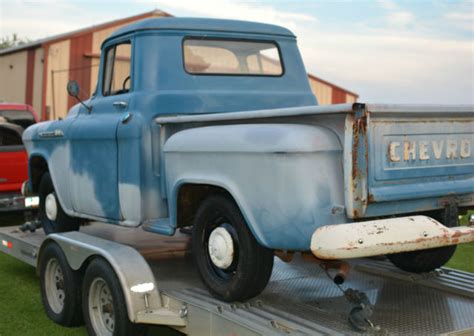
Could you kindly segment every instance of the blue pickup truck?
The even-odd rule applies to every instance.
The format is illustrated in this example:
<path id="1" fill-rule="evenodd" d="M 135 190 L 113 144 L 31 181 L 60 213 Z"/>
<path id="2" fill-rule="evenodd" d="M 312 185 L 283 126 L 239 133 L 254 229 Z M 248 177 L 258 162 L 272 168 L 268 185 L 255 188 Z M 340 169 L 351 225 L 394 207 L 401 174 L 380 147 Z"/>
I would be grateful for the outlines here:
<path id="1" fill-rule="evenodd" d="M 447 262 L 458 244 L 474 241 L 474 228 L 458 226 L 458 217 L 474 206 L 474 161 L 472 153 L 474 138 L 474 106 L 392 105 L 349 104 L 320 106 L 311 91 L 295 36 L 287 29 L 273 25 L 229 20 L 161 18 L 141 21 L 119 29 L 103 42 L 97 87 L 92 97 L 73 107 L 65 119 L 40 123 L 27 129 L 23 137 L 29 156 L 29 179 L 24 187 L 25 193 L 39 195 L 41 222 L 46 233 L 78 230 L 84 220 L 96 220 L 118 225 L 137 227 L 163 235 L 173 235 L 178 228 L 192 233 L 192 253 L 202 280 L 214 295 L 227 301 L 247 299 L 261 293 L 272 272 L 274 254 L 311 253 L 317 258 L 331 260 L 387 254 L 394 264 L 407 271 L 422 272 L 433 270 Z M 77 82 L 68 84 L 69 93 L 79 99 Z"/>

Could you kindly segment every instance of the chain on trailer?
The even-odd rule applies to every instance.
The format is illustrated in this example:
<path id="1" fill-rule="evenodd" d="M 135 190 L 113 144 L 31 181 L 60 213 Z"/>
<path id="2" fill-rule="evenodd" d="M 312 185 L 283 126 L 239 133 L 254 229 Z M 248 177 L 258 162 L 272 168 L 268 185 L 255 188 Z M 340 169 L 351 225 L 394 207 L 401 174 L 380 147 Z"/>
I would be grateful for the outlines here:
<path id="1" fill-rule="evenodd" d="M 344 297 L 353 307 L 349 314 L 348 320 L 350 324 L 355 331 L 362 332 L 371 335 L 383 336 L 388 335 L 388 332 L 384 330 L 378 325 L 377 325 L 370 319 L 374 311 L 374 306 L 370 301 L 367 295 L 362 291 L 351 288 L 344 289 L 342 286 L 343 285 L 349 265 L 343 262 L 337 262 L 338 267 L 330 266 L 335 262 L 326 262 L 318 260 L 319 266 L 335 286 L 340 290 Z M 328 270 L 333 268 L 345 269 L 343 274 L 339 273 L 332 277 Z"/>

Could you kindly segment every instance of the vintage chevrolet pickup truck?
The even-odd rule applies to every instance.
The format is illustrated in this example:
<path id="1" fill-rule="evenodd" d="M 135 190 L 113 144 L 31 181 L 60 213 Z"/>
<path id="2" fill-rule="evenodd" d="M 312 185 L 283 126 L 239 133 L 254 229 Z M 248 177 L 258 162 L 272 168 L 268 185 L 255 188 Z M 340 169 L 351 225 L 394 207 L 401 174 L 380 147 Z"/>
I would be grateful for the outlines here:
<path id="1" fill-rule="evenodd" d="M 320 106 L 310 89 L 295 37 L 288 29 L 272 25 L 228 20 L 161 18 L 141 21 L 119 29 L 103 42 L 97 88 L 91 98 L 73 107 L 65 120 L 44 122 L 28 128 L 23 136 L 29 155 L 29 178 L 24 190 L 40 196 L 40 215 L 44 230 L 48 233 L 77 230 L 83 220 L 96 220 L 124 226 L 142 226 L 144 230 L 169 235 L 184 227 L 192 233 L 193 257 L 203 281 L 214 295 L 225 300 L 241 300 L 255 296 L 263 290 L 272 272 L 274 253 L 311 252 L 319 259 L 340 259 L 387 254 L 394 264 L 407 271 L 420 272 L 430 271 L 446 263 L 458 244 L 474 241 L 474 228 L 458 226 L 458 215 L 474 206 L 474 162 L 472 153 L 474 122 L 474 106 L 423 106 L 352 104 Z M 68 84 L 69 93 L 79 99 L 77 82 Z"/>

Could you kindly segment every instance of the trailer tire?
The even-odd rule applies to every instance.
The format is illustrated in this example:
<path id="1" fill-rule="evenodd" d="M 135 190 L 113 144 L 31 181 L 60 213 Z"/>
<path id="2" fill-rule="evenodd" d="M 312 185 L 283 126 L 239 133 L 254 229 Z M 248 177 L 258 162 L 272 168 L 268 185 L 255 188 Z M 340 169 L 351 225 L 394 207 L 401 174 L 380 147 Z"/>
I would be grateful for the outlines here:
<path id="1" fill-rule="evenodd" d="M 458 245 L 450 245 L 452 246 L 447 246 L 415 251 L 405 252 L 387 255 L 388 259 L 398 268 L 405 271 L 415 273 L 420 273 L 429 272 L 441 267 L 448 262 L 455 252 Z M 457 222 L 448 222 L 443 220 L 441 213 L 429 214 L 434 218 L 441 222 L 445 222 L 444 225 L 448 227 L 452 227 L 457 225 Z"/>
<path id="2" fill-rule="evenodd" d="M 57 198 L 50 174 L 49 172 L 46 172 L 42 175 L 39 187 L 39 197 L 40 201 L 39 208 L 39 218 L 42 224 L 43 229 L 46 234 L 73 231 L 79 230 L 80 224 L 80 220 L 69 216 L 65 213 L 60 203 Z M 46 203 L 48 198 L 50 202 L 54 202 L 55 206 L 54 219 L 50 213 L 48 216 Z"/>
<path id="3" fill-rule="evenodd" d="M 267 284 L 271 275 L 273 266 L 273 251 L 259 244 L 248 227 L 239 209 L 233 200 L 225 195 L 212 195 L 205 199 L 201 204 L 195 217 L 192 238 L 192 247 L 193 255 L 200 277 L 213 296 L 226 301 L 246 300 L 260 294 Z"/>
<path id="4" fill-rule="evenodd" d="M 81 278 L 80 273 L 75 271 L 70 267 L 64 254 L 60 247 L 55 243 L 50 243 L 42 250 L 38 266 L 39 268 L 41 297 L 43 306 L 48 317 L 56 323 L 63 326 L 70 327 L 79 326 L 83 324 L 83 319 L 81 307 Z"/>
<path id="5" fill-rule="evenodd" d="M 146 329 L 145 325 L 134 324 L 129 320 L 126 303 L 121 285 L 114 270 L 107 261 L 101 258 L 95 258 L 90 263 L 86 270 L 83 283 L 82 297 L 84 321 L 89 335 L 95 335 L 102 336 L 111 335 L 116 336 L 145 335 Z"/>

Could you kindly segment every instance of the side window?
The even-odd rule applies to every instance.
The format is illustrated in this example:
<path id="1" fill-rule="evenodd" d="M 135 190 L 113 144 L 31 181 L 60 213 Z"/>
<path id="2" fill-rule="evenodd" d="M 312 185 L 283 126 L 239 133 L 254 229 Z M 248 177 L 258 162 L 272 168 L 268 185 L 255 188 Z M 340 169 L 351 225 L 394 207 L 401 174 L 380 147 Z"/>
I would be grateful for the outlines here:
<path id="1" fill-rule="evenodd" d="M 119 44 L 106 50 L 103 86 L 103 96 L 116 95 L 126 93 L 130 91 L 131 80 L 130 76 L 131 72 L 131 46 L 130 42 Z"/>

